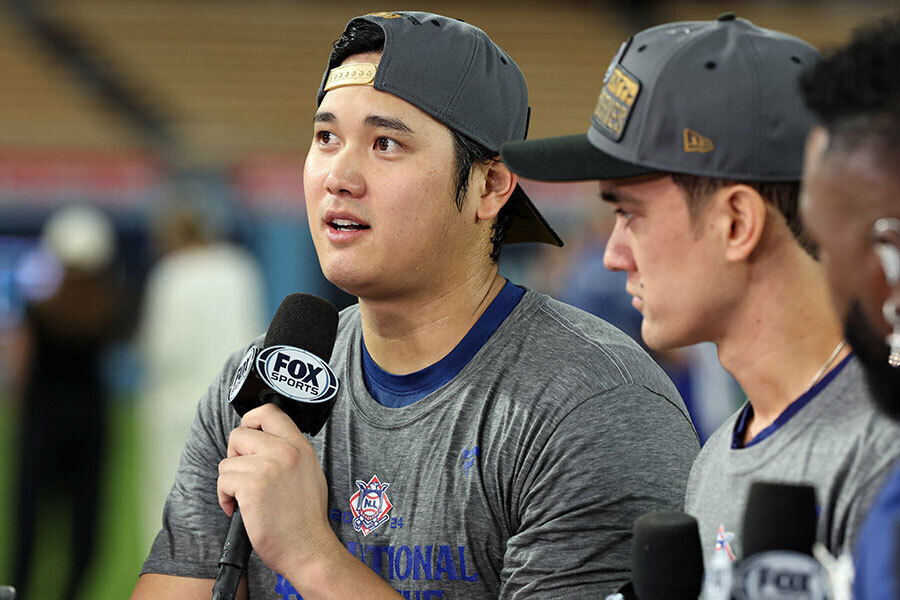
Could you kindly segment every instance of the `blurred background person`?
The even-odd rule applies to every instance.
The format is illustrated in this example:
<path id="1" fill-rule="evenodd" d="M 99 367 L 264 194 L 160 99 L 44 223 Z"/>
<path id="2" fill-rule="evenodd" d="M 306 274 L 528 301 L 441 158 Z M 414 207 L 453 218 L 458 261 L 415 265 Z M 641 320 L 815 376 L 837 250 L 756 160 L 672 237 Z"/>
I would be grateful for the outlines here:
<path id="1" fill-rule="evenodd" d="M 143 548 L 148 549 L 161 527 L 160 517 L 166 496 L 173 483 L 177 466 L 198 402 L 230 353 L 265 330 L 263 277 L 256 259 L 245 249 L 225 239 L 217 229 L 216 214 L 195 198 L 168 202 L 159 211 L 152 225 L 152 243 L 160 258 L 148 275 L 138 341 L 144 372 L 141 400 L 141 424 L 143 446 L 142 493 Z"/>
<path id="2" fill-rule="evenodd" d="M 900 12 L 891 17 L 867 24 L 855 33 L 850 44 L 833 52 L 804 78 L 802 85 L 807 103 L 820 121 L 808 137 L 804 175 L 804 192 L 801 207 L 804 224 L 820 246 L 835 306 L 844 323 L 845 335 L 866 370 L 867 381 L 880 410 L 900 421 L 900 68 Z M 900 464 L 895 464 L 866 519 L 855 554 L 854 596 L 857 600 L 900 599 Z"/>
<path id="3" fill-rule="evenodd" d="M 102 354 L 121 324 L 116 287 L 111 275 L 116 246 L 114 232 L 108 219 L 97 209 L 77 205 L 62 208 L 48 219 L 42 237 L 43 255 L 32 260 L 54 264 L 46 272 L 55 274 L 33 291 L 15 341 L 19 359 L 11 379 L 21 401 L 20 463 L 16 520 L 16 536 L 14 581 L 20 600 L 28 598 L 27 586 L 31 572 L 36 523 L 47 516 L 39 513 L 39 507 L 46 508 L 48 498 L 61 503 L 69 525 L 55 528 L 58 533 L 71 532 L 71 540 L 56 539 L 57 544 L 69 546 L 68 579 L 58 598 L 75 598 L 94 554 L 100 501 L 100 480 L 106 438 L 108 393 L 101 372 Z"/>

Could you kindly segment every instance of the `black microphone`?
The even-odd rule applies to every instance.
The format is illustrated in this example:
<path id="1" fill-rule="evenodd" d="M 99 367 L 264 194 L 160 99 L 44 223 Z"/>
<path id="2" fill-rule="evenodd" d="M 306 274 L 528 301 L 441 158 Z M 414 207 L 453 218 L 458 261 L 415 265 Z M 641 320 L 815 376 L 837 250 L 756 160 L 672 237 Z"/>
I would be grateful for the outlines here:
<path id="1" fill-rule="evenodd" d="M 808 485 L 754 482 L 750 488 L 743 524 L 742 543 L 744 558 L 737 564 L 734 574 L 734 595 L 739 600 L 826 600 L 829 596 L 829 587 L 826 569 L 811 555 L 816 539 L 816 526 L 817 518 L 815 489 Z"/>
<path id="2" fill-rule="evenodd" d="M 700 593 L 703 576 L 703 560 L 698 525 L 695 518 L 682 512 L 654 512 L 643 515 L 634 521 L 631 565 L 634 592 L 639 600 L 696 600 Z"/>
<path id="3" fill-rule="evenodd" d="M 779 550 L 795 552 L 812 556 L 812 547 L 816 540 L 816 530 L 817 522 L 815 489 L 809 485 L 788 484 L 758 481 L 751 484 L 744 516 L 742 535 L 743 556 L 747 557 L 764 552 Z"/>
<path id="4" fill-rule="evenodd" d="M 229 402 L 239 415 L 267 403 L 274 403 L 293 420 L 301 431 L 313 436 L 317 434 L 331 413 L 339 383 L 327 362 L 331 357 L 337 333 L 338 312 L 332 304 L 316 296 L 297 293 L 286 296 L 276 311 L 266 335 L 263 348 L 250 347 L 236 371 L 229 389 Z M 211 600 L 234 600 L 241 577 L 247 568 L 251 547 L 237 503 L 226 536 Z"/>

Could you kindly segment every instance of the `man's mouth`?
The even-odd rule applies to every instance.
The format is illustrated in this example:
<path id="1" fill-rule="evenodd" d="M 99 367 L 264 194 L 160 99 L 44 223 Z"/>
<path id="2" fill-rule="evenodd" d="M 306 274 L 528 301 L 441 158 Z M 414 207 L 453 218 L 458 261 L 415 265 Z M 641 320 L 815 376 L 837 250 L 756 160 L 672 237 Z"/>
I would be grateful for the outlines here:
<path id="1" fill-rule="evenodd" d="M 328 226 L 337 231 L 349 231 L 370 229 L 370 226 L 347 219 L 334 219 L 328 223 Z"/>

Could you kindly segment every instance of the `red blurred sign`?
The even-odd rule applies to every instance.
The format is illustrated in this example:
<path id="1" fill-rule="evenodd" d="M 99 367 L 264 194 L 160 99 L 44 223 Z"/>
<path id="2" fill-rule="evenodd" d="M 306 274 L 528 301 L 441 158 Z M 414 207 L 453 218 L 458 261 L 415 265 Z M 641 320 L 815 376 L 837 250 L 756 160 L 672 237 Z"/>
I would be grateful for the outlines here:
<path id="1" fill-rule="evenodd" d="M 306 216 L 302 177 L 305 156 L 279 156 L 277 157 L 261 157 L 246 159 L 234 167 L 231 174 L 232 183 L 238 191 L 244 205 L 251 211 L 268 211 Z"/>
<path id="2" fill-rule="evenodd" d="M 0 203 L 9 204 L 20 202 L 38 203 L 43 202 L 50 204 L 71 199 L 84 199 L 100 204 L 119 206 L 128 206 L 142 203 L 166 179 L 159 162 L 144 155 L 131 154 L 67 153 L 50 153 L 1 151 L 0 156 Z"/>

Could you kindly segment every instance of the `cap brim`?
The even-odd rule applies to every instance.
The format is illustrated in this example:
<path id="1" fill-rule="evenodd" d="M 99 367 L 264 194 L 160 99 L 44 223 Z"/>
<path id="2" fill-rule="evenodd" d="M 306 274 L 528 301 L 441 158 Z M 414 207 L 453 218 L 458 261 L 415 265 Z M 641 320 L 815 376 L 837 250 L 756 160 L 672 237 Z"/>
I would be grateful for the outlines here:
<path id="1" fill-rule="evenodd" d="M 650 174 L 658 171 L 619 160 L 601 151 L 591 144 L 586 134 L 581 134 L 550 138 L 508 142 L 501 147 L 501 156 L 505 164 L 514 172 L 521 176 L 536 180 L 551 181 L 579 181 L 601 179 L 615 179 Z"/>
<path id="2" fill-rule="evenodd" d="M 550 226 L 534 205 L 521 186 L 517 185 L 508 202 L 513 207 L 514 216 L 506 237 L 505 243 L 532 242 L 540 242 L 562 247 L 563 241 Z"/>

